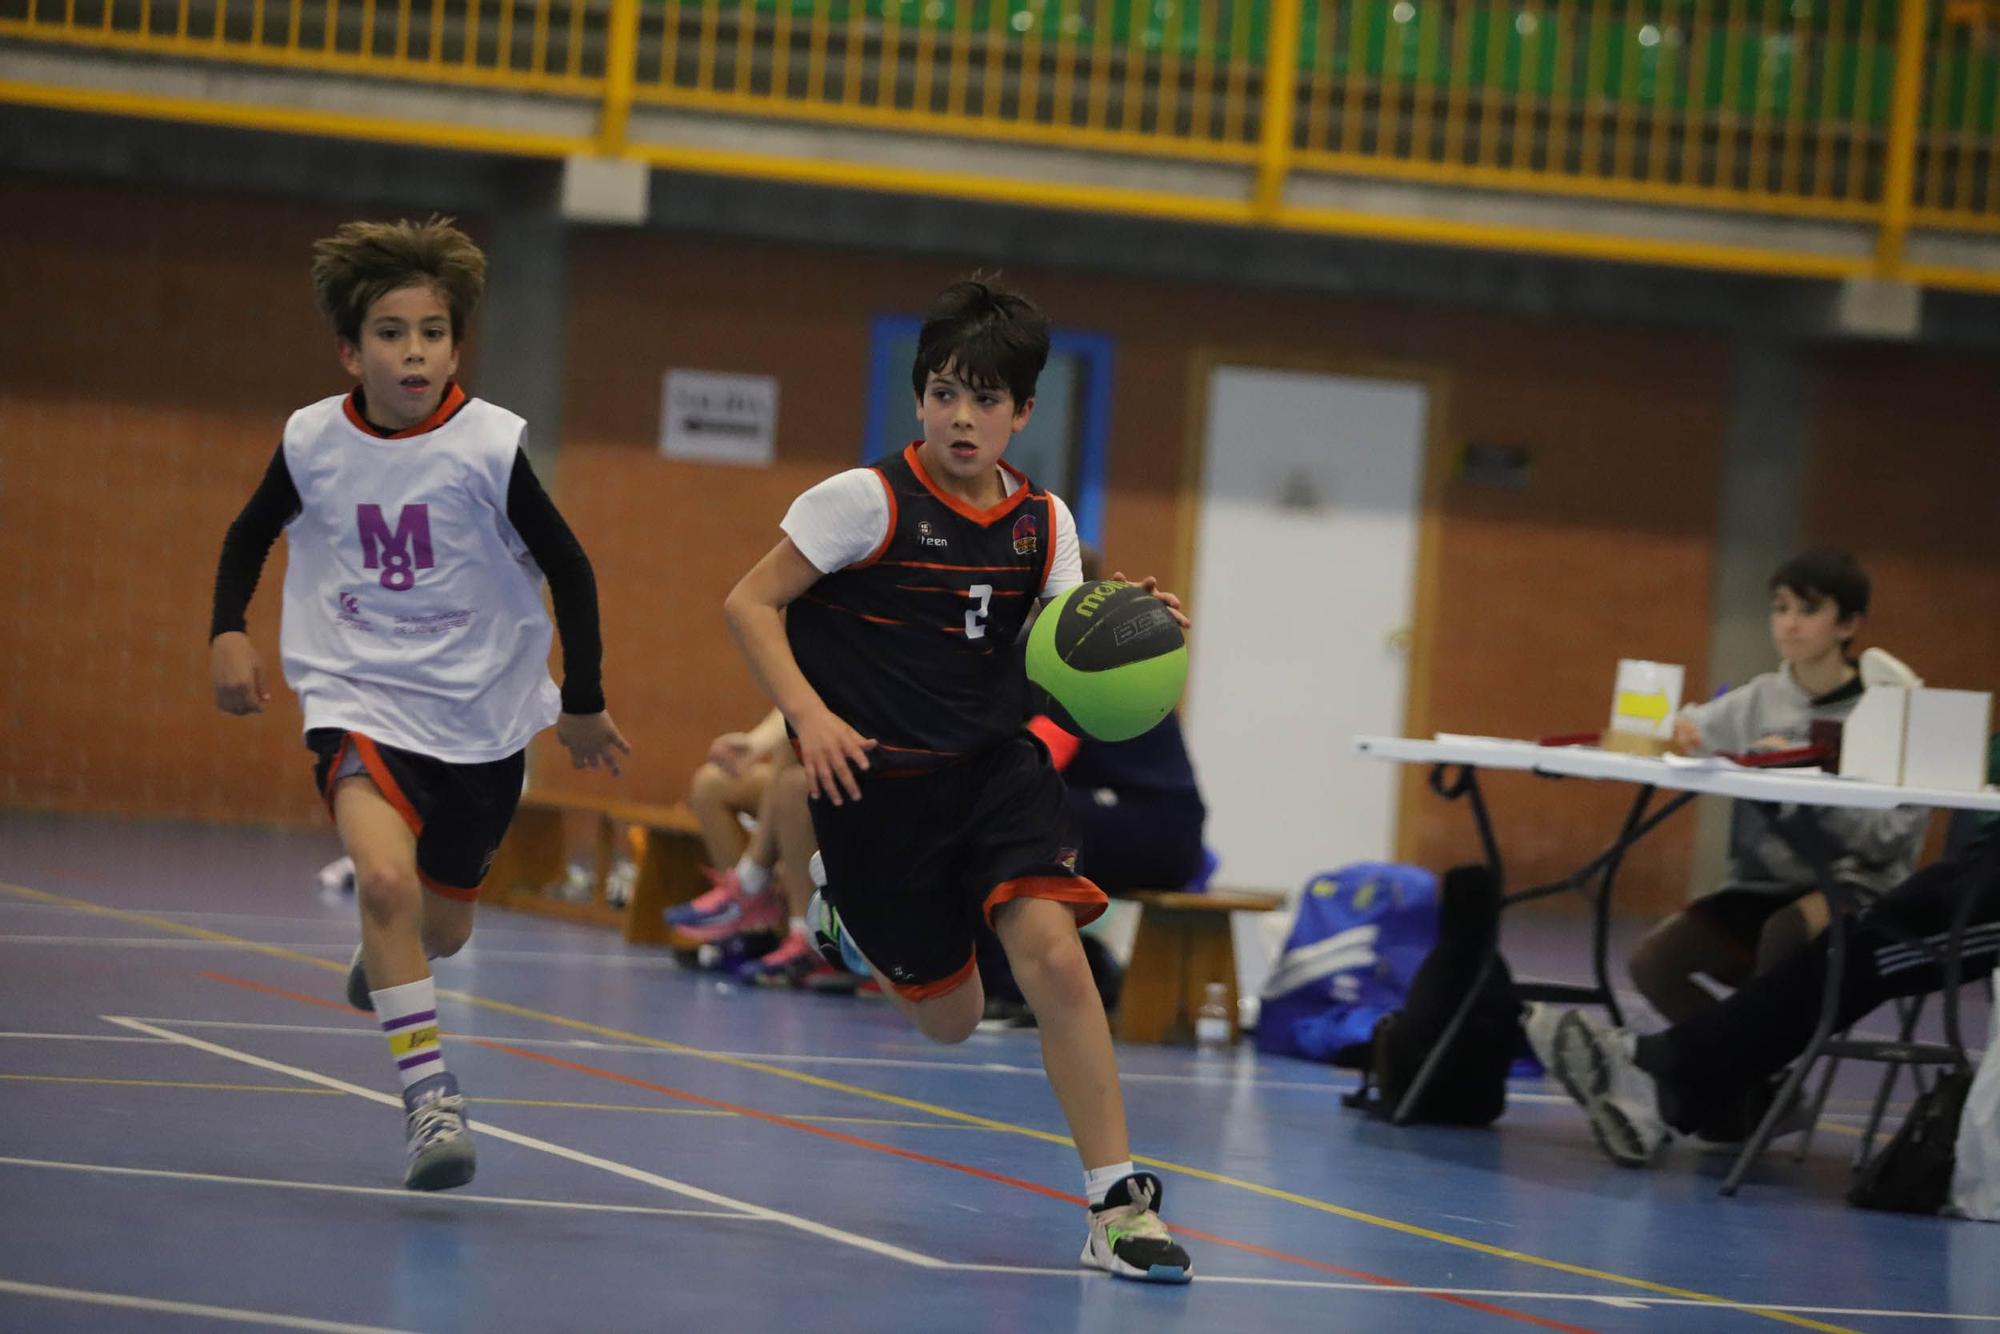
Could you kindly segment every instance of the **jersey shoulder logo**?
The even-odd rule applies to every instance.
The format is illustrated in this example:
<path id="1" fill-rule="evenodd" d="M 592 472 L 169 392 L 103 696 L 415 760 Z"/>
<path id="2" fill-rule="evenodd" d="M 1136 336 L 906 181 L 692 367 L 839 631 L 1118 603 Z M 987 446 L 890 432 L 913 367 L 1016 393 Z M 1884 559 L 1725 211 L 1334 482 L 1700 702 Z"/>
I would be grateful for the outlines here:
<path id="1" fill-rule="evenodd" d="M 1023 514 L 1016 521 L 1012 529 L 1013 549 L 1016 555 L 1023 556 L 1031 555 L 1037 552 L 1039 548 L 1038 524 L 1033 514 Z"/>

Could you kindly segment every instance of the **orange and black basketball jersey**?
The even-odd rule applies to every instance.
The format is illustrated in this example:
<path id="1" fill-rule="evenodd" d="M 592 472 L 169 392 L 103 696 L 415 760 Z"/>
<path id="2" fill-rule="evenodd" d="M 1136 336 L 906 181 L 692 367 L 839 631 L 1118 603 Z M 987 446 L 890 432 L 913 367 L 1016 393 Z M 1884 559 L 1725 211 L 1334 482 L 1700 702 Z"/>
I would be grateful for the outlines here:
<path id="1" fill-rule="evenodd" d="M 940 767 L 1021 731 L 1025 714 L 1025 684 L 1019 634 L 1050 575 L 1057 538 L 1054 500 L 1017 471 L 1002 465 L 1020 486 L 991 509 L 981 510 L 941 490 L 924 471 L 914 445 L 871 465 L 889 496 L 889 519 L 883 543 L 868 559 L 824 576 L 786 610 L 791 650 L 810 683 L 836 714 L 879 744 L 872 767 L 875 773 L 913 772 Z"/>

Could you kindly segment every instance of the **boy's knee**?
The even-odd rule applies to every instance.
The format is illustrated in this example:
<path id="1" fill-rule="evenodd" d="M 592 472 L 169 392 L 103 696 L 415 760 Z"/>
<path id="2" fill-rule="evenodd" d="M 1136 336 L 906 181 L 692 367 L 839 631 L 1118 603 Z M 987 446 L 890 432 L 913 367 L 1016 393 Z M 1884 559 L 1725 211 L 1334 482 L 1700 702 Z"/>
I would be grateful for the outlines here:
<path id="1" fill-rule="evenodd" d="M 909 1006 L 909 1012 L 920 1032 L 928 1039 L 946 1045 L 963 1043 L 975 1030 L 983 1014 L 984 993 L 975 971 L 950 992 Z"/>
<path id="2" fill-rule="evenodd" d="M 423 933 L 423 941 L 426 957 L 434 959 L 452 957 L 460 951 L 468 941 L 471 933 L 470 921 L 438 923 L 426 920 Z"/>
<path id="3" fill-rule="evenodd" d="M 805 804 L 810 790 L 810 778 L 804 767 L 797 765 L 787 765 L 774 774 L 771 780 L 772 787 L 779 800 L 788 803 Z"/>
<path id="4" fill-rule="evenodd" d="M 957 1045 L 966 1041 L 975 1030 L 981 1017 L 979 1012 L 943 1007 L 933 1010 L 918 1010 L 917 1026 L 927 1039 L 945 1045 Z"/>
<path id="5" fill-rule="evenodd" d="M 725 771 L 712 762 L 705 762 L 695 770 L 690 780 L 689 793 L 690 804 L 698 807 L 720 805 L 732 781 Z"/>
<path id="6" fill-rule="evenodd" d="M 1096 993 L 1096 985 L 1079 938 L 1071 933 L 1066 935 L 1039 936 L 1008 950 L 1008 957 L 1017 981 L 1032 1002 L 1039 996 L 1058 1003 Z"/>
<path id="7" fill-rule="evenodd" d="M 384 922 L 393 920 L 415 911 L 420 903 L 421 888 L 413 868 L 381 864 L 358 866 L 356 874 L 356 894 L 361 911 L 375 921 Z"/>

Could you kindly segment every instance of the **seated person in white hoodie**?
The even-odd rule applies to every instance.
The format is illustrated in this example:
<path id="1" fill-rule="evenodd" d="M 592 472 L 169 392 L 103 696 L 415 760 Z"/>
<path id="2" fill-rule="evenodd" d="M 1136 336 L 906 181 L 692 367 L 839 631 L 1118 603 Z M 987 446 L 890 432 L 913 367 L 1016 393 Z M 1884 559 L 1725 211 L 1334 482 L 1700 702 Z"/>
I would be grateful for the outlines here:
<path id="1" fill-rule="evenodd" d="M 1869 606 L 1870 580 L 1850 553 L 1817 547 L 1786 561 L 1770 578 L 1770 635 L 1781 659 L 1779 667 L 1704 705 L 1684 709 L 1676 724 L 1676 747 L 1686 754 L 1736 753 L 1807 746 L 1813 721 L 1845 720 L 1868 685 L 1853 648 Z M 1810 869 L 1756 812 L 1738 810 L 1732 820 L 1730 866 L 1726 881 L 1653 929 L 1628 959 L 1633 982 L 1660 1014 L 1676 1024 L 1714 1003 L 1715 993 L 1699 984 L 1698 973 L 1733 989 L 1764 972 L 1823 930 L 1828 918 L 1825 898 Z M 1883 811 L 1821 808 L 1818 823 L 1838 852 L 1831 869 L 1844 885 L 1868 900 L 1911 876 L 1930 812 L 1916 807 Z M 1876 649 L 1868 657 L 1888 664 L 1890 676 L 1906 670 Z"/>

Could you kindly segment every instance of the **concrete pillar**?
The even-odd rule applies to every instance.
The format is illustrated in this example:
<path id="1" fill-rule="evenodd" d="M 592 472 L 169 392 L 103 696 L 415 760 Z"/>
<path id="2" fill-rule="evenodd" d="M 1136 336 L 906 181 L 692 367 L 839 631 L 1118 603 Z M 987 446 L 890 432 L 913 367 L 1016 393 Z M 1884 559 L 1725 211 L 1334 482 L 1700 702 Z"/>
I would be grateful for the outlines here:
<path id="1" fill-rule="evenodd" d="M 1710 646 L 1705 677 L 1709 694 L 1724 685 L 1737 686 L 1776 664 L 1768 628 L 1768 580 L 1772 571 L 1799 548 L 1807 461 L 1806 420 L 1807 360 L 1805 346 L 1772 331 L 1745 331 L 1732 347 L 1729 410 L 1725 433 L 1711 600 Z M 1715 798 L 1700 800 L 1690 894 L 1702 894 L 1720 882 L 1726 863 L 1729 802 Z"/>
<path id="2" fill-rule="evenodd" d="M 563 431 L 563 390 L 568 312 L 568 227 L 554 206 L 555 175 L 545 169 L 530 169 L 507 192 L 508 198 L 484 214 L 481 241 L 489 259 L 488 293 L 473 321 L 472 338 L 477 349 L 474 391 L 527 419 L 529 456 L 543 482 L 561 500 L 552 474 Z"/>

